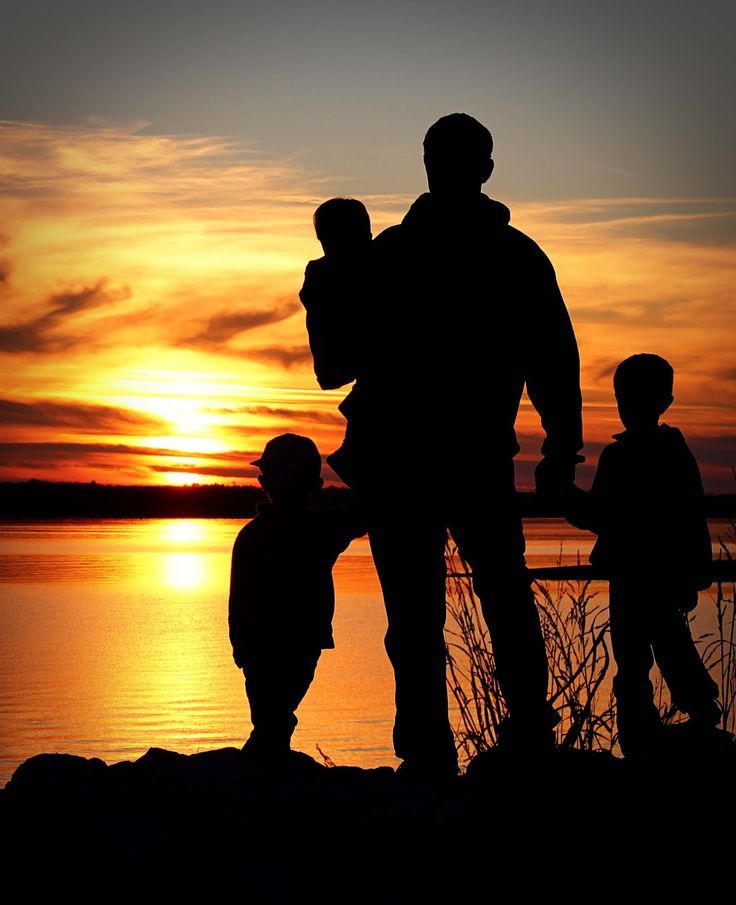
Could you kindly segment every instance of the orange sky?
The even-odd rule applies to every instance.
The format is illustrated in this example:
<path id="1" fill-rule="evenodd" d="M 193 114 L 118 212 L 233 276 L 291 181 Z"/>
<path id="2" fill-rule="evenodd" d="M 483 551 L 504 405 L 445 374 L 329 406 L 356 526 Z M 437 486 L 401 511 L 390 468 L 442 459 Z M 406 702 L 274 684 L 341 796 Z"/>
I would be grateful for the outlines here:
<path id="1" fill-rule="evenodd" d="M 298 293 L 306 261 L 321 254 L 310 227 L 314 206 L 336 192 L 329 179 L 294 160 L 269 161 L 237 140 L 143 134 L 139 124 L 122 127 L 99 123 L 83 128 L 7 122 L 0 125 L 0 294 L 0 363 L 2 370 L 0 480 L 46 479 L 130 483 L 244 482 L 252 480 L 256 470 L 248 464 L 270 436 L 288 430 L 311 435 L 325 454 L 339 444 L 344 422 L 335 409 L 344 392 L 322 393 L 314 381 Z M 512 223 L 536 239 L 552 259 L 576 329 L 582 357 L 587 462 L 580 475 L 586 484 L 600 448 L 619 427 L 612 398 L 611 372 L 617 361 L 635 352 L 654 351 L 669 358 L 676 370 L 675 403 L 665 420 L 681 427 L 699 459 L 708 491 L 733 491 L 732 465 L 736 464 L 736 368 L 731 347 L 736 315 L 731 299 L 736 265 L 732 236 L 736 203 L 730 199 L 626 198 L 530 202 L 501 197 L 512 208 Z M 518 483 L 527 486 L 541 437 L 536 416 L 526 403 L 517 425 L 523 440 Z M 363 195 L 377 231 L 401 218 L 412 197 Z"/>

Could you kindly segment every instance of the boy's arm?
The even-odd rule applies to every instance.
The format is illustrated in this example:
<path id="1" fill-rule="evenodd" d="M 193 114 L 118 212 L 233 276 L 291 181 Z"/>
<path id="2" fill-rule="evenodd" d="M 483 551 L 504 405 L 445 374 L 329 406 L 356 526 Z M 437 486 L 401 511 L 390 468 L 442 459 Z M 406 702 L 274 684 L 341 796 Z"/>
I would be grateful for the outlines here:
<path id="1" fill-rule="evenodd" d="M 306 310 L 306 323 L 315 372 L 320 387 L 325 390 L 339 388 L 356 378 L 354 362 L 349 362 L 350 337 L 341 334 L 338 304 L 349 304 L 351 300 L 340 298 L 339 288 L 340 280 L 334 266 L 325 258 L 307 264 L 304 281 L 299 297 Z"/>
<path id="2" fill-rule="evenodd" d="M 233 651 L 233 659 L 238 668 L 242 668 L 245 660 L 244 645 L 246 635 L 245 616 L 248 597 L 251 590 L 248 580 L 248 571 L 246 567 L 244 546 L 239 535 L 234 544 L 231 563 L 230 588 L 229 594 L 228 613 L 229 636 Z"/>
<path id="3" fill-rule="evenodd" d="M 687 526 L 686 541 L 690 555 L 692 575 L 696 590 L 706 590 L 712 583 L 712 543 L 705 513 L 705 497 L 701 473 L 696 459 L 687 446 L 684 451 L 681 479 L 683 494 L 682 503 L 684 510 L 683 515 Z"/>
<path id="4" fill-rule="evenodd" d="M 599 533 L 595 516 L 594 506 L 590 491 L 586 492 L 574 484 L 566 495 L 564 507 L 564 517 L 570 524 L 579 529 Z"/>
<path id="5" fill-rule="evenodd" d="M 606 508 L 606 498 L 611 491 L 612 477 L 615 465 L 612 469 L 612 453 L 609 446 L 602 450 L 590 491 L 586 492 L 574 485 L 566 500 L 565 517 L 573 526 L 600 535 Z"/>
<path id="6" fill-rule="evenodd" d="M 366 534 L 368 530 L 368 521 L 365 508 L 356 498 L 345 506 L 335 509 L 326 510 L 329 514 L 330 523 L 338 552 L 345 551 L 353 540 Z"/>

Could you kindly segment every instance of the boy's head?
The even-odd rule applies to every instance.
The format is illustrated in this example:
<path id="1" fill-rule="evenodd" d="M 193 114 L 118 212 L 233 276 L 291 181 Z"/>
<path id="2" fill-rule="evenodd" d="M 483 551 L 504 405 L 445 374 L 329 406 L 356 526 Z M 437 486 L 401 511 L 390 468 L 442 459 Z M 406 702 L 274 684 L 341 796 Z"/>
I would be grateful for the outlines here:
<path id="1" fill-rule="evenodd" d="M 642 427 L 656 426 L 659 418 L 673 402 L 673 368 L 665 359 L 655 354 L 643 353 L 631 356 L 620 363 L 616 369 L 613 380 L 618 409 L 622 422 L 627 429 Z"/>
<path id="2" fill-rule="evenodd" d="M 316 209 L 313 219 L 316 234 L 326 255 L 333 255 L 357 250 L 365 246 L 372 238 L 370 217 L 364 205 L 356 199 L 338 197 L 326 201 Z"/>
<path id="3" fill-rule="evenodd" d="M 285 433 L 268 441 L 260 458 L 250 463 L 259 467 L 260 471 L 257 479 L 272 501 L 298 501 L 319 490 L 323 483 L 321 476 L 321 457 L 318 449 L 311 439 L 291 433 Z"/>

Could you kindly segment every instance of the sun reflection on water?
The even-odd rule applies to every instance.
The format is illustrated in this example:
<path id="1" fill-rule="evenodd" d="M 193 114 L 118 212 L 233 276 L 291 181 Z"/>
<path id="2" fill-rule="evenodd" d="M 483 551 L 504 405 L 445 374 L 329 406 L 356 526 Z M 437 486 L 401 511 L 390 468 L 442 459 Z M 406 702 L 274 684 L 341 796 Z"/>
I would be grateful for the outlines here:
<path id="1" fill-rule="evenodd" d="M 163 540 L 171 544 L 186 544 L 200 542 L 205 539 L 205 526 L 202 521 L 190 519 L 178 519 L 165 522 L 162 527 Z"/>
<path id="2" fill-rule="evenodd" d="M 203 555 L 195 553 L 170 553 L 164 555 L 164 583 L 170 587 L 180 590 L 193 590 L 204 584 L 206 573 L 205 559 Z"/>

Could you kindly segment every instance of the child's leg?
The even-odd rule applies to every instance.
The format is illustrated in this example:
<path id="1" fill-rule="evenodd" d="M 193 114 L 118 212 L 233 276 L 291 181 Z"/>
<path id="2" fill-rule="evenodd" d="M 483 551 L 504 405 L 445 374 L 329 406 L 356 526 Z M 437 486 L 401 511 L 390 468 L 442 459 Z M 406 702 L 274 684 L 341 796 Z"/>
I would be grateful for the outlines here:
<path id="1" fill-rule="evenodd" d="M 649 589 L 634 580 L 610 579 L 610 620 L 612 649 L 618 672 L 613 680 L 613 688 L 616 701 L 619 742 L 624 755 L 636 754 L 647 748 L 661 727 L 659 713 L 654 701 L 654 691 L 649 675 L 654 662 L 650 641 L 648 613 L 651 603 L 647 598 Z"/>
<path id="2" fill-rule="evenodd" d="M 294 712 L 303 698 L 312 681 L 321 650 L 305 652 L 273 653 L 267 657 L 252 658 L 244 668 L 246 693 L 249 700 L 253 730 L 245 746 L 246 751 L 268 758 L 288 753 L 292 734 L 298 722 Z"/>
<path id="3" fill-rule="evenodd" d="M 715 726 L 720 720 L 720 708 L 717 702 L 718 686 L 709 674 L 701 659 L 693 641 L 686 613 L 671 608 L 660 615 L 653 629 L 653 648 L 655 658 L 670 692 L 673 705 L 679 710 L 689 714 L 694 719 Z"/>

